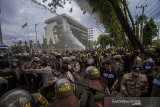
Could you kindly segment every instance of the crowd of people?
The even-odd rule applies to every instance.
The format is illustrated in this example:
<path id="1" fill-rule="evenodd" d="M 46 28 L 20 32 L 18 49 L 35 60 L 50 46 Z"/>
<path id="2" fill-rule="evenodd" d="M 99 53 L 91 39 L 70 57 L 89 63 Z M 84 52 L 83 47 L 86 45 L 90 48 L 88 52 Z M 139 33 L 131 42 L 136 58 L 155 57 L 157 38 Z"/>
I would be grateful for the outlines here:
<path id="1" fill-rule="evenodd" d="M 60 51 L 58 50 L 37 52 L 33 54 L 25 53 L 17 53 L 9 52 L 0 54 L 0 107 L 65 107 L 103 107 L 103 101 L 104 97 L 160 97 L 160 67 L 159 69 L 160 61 L 160 52 L 149 51 L 149 50 L 144 53 L 142 53 L 138 50 L 131 52 L 120 49 L 113 48 L 111 49 L 80 50 L 82 51 L 75 50 L 69 51 L 71 50 Z"/>

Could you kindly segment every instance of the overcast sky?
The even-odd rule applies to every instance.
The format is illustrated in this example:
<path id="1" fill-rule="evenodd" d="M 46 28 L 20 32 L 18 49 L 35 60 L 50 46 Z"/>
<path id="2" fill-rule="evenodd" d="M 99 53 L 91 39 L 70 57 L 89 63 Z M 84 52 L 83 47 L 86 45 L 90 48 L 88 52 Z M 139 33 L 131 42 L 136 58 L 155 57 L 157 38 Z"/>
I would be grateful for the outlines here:
<path id="1" fill-rule="evenodd" d="M 38 34 L 38 38 L 41 42 L 42 40 L 42 36 L 45 35 L 44 32 L 44 26 L 45 26 L 44 22 L 45 20 L 53 17 L 57 15 L 55 14 L 54 14 L 42 7 L 34 3 L 30 0 L 0 0 L 0 4 L 1 10 L 0 19 L 2 27 L 3 38 L 5 43 L 6 43 L 9 41 L 27 40 L 28 35 L 27 34 L 27 29 L 22 29 L 22 25 L 28 22 L 28 30 L 30 39 L 35 40 L 35 30 L 34 26 L 36 23 L 40 23 L 37 27 Z M 80 8 L 75 5 L 77 4 L 68 4 L 63 8 L 58 8 L 57 11 L 58 14 L 66 13 L 73 17 L 89 28 L 90 27 L 96 27 L 100 28 L 100 24 L 97 24 L 95 20 L 92 18 L 90 14 L 87 14 L 83 15 L 83 13 L 80 9 Z M 138 5 L 140 6 L 144 2 L 145 5 L 145 0 L 129 0 L 129 7 L 132 13 L 132 15 L 135 15 L 142 11 L 139 10 L 141 9 L 135 9 L 137 4 Z M 71 14 L 69 11 L 72 6 L 73 6 L 73 11 Z M 146 4 L 147 3 L 149 3 L 149 1 L 153 1 L 151 0 L 147 0 Z M 41 1 L 43 0 L 39 0 L 37 1 Z M 138 2 L 141 1 L 140 3 Z M 148 10 L 150 9 L 149 7 Z"/>

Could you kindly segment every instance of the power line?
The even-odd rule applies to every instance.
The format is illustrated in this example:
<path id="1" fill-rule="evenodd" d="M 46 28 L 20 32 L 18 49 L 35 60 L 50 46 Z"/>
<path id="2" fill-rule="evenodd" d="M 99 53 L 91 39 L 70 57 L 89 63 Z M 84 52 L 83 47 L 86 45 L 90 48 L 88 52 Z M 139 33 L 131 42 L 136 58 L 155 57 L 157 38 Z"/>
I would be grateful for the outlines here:
<path id="1" fill-rule="evenodd" d="M 142 0 L 139 0 L 139 1 L 136 6 L 138 6 L 138 4 L 140 4 Z"/>
<path id="2" fill-rule="evenodd" d="M 144 5 L 146 1 L 147 2 L 147 0 L 143 0 L 145 1 L 140 5 Z M 146 4 L 147 4 L 148 3 L 146 3 Z"/>
<path id="3" fill-rule="evenodd" d="M 147 11 L 146 12 L 147 15 L 150 11 L 152 11 L 153 8 L 152 7 L 156 6 L 159 1 L 159 0 Z M 150 6 L 156 1 L 154 1 L 148 6 Z"/>
<path id="4" fill-rule="evenodd" d="M 156 4 L 156 6 L 155 4 L 156 8 L 151 12 L 150 13 L 148 16 L 152 16 L 153 15 L 160 10 L 157 9 L 157 6 L 159 7 L 160 6 Z"/>

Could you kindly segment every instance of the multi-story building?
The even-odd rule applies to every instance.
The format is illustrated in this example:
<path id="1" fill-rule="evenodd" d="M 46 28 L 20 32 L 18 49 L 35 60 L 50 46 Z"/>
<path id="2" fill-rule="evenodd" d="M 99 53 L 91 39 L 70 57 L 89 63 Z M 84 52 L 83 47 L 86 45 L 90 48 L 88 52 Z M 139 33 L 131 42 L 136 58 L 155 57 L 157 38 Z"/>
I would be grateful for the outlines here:
<path id="1" fill-rule="evenodd" d="M 101 32 L 103 31 L 98 30 L 100 29 L 94 28 L 89 28 L 88 31 L 88 40 L 95 41 L 97 41 L 98 36 L 103 33 Z"/>
<path id="2" fill-rule="evenodd" d="M 59 49 L 63 49 L 67 48 L 72 49 L 84 49 L 85 47 L 85 42 L 83 42 L 87 40 L 87 38 L 88 28 L 80 23 L 80 22 L 70 16 L 66 14 L 62 14 L 52 18 L 45 21 L 46 25 L 45 30 L 45 34 L 48 44 L 52 39 L 55 48 Z"/>

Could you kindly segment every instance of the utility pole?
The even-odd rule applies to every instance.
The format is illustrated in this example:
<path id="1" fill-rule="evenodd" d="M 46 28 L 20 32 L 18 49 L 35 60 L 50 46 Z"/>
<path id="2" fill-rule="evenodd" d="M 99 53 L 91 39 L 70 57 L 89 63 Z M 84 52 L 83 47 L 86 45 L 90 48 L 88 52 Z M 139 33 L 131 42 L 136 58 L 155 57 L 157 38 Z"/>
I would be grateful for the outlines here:
<path id="1" fill-rule="evenodd" d="M 37 31 L 36 26 L 39 24 L 35 24 L 35 28 L 36 40 L 36 45 L 38 43 L 37 36 Z"/>
<path id="2" fill-rule="evenodd" d="M 2 33 L 1 28 L 1 20 L 0 23 L 0 45 L 4 44 L 3 43 Z M 1 12 L 1 7 L 0 9 L 0 14 Z"/>
<path id="3" fill-rule="evenodd" d="M 141 4 L 141 7 L 137 7 L 136 5 L 136 8 L 142 8 L 142 14 L 141 27 L 140 40 L 143 45 L 143 31 L 144 19 L 144 10 L 146 6 L 147 8 L 147 5 L 143 6 Z"/>
<path id="4" fill-rule="evenodd" d="M 159 31 L 160 26 L 158 25 L 157 24 L 158 29 L 158 33 L 157 40 L 159 40 L 160 39 L 159 34 L 160 34 Z"/>

